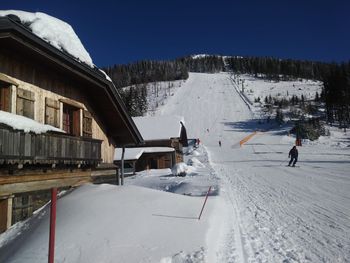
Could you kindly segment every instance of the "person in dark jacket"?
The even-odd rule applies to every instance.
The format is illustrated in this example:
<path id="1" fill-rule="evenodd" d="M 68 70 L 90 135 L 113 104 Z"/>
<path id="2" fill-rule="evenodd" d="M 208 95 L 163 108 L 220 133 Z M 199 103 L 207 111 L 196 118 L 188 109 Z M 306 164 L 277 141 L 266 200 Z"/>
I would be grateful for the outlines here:
<path id="1" fill-rule="evenodd" d="M 294 167 L 298 159 L 298 151 L 296 147 L 297 146 L 293 146 L 293 147 L 289 152 L 289 157 L 291 158 L 288 165 L 289 166 L 293 163 L 292 167 L 293 166 Z"/>

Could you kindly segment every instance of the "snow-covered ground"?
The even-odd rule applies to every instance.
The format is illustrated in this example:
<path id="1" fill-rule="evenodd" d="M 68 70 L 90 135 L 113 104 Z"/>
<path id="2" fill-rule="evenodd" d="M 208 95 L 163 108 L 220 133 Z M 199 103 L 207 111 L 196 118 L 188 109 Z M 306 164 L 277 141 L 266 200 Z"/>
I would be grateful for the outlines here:
<path id="1" fill-rule="evenodd" d="M 266 104 L 265 99 L 270 98 L 273 100 L 280 101 L 284 100 L 289 101 L 295 96 L 300 102 L 303 98 L 305 102 L 309 101 L 310 102 L 315 100 L 316 95 L 320 96 L 323 86 L 323 82 L 305 79 L 300 79 L 289 81 L 273 81 L 261 78 L 256 78 L 248 74 L 232 74 L 231 76 L 232 84 L 241 98 L 252 112 L 255 118 L 263 119 L 274 117 L 276 110 L 265 108 Z M 296 118 L 296 115 L 303 115 L 303 117 L 319 117 L 321 112 L 311 115 L 300 109 L 300 105 L 296 106 L 290 105 L 290 106 L 281 108 L 283 114 L 290 119 L 300 118 L 300 116 Z M 318 111 L 324 111 L 324 108 L 319 108 Z"/>
<path id="2" fill-rule="evenodd" d="M 208 162 L 208 156 L 203 146 L 197 148 L 189 147 L 185 159 L 188 166 L 186 177 L 177 177 L 172 175 L 170 169 L 151 170 L 142 172 L 125 180 L 125 186 L 103 185 L 86 185 L 64 195 L 58 201 L 56 235 L 56 255 L 55 262 L 82 262 L 86 263 L 105 262 L 203 262 L 205 258 L 206 235 L 209 225 L 210 215 L 218 198 L 218 180 Z M 34 213 L 32 218 L 17 224 L 0 236 L 0 262 L 46 262 L 49 224 L 49 206 Z M 208 187 L 212 186 L 210 203 L 207 204 L 200 220 L 198 218 Z"/>
<path id="3" fill-rule="evenodd" d="M 243 82 L 243 86 L 244 92 L 253 103 L 256 98 L 260 97 L 261 101 L 263 101 L 265 97 L 271 96 L 280 99 L 284 98 L 291 99 L 293 95 L 299 97 L 304 96 L 306 100 L 314 99 L 317 91 L 320 96 L 322 89 L 323 83 L 319 81 L 308 80 L 306 79 L 301 79 L 293 81 L 279 81 L 277 82 L 264 79 L 258 79 L 250 75 L 245 74 L 241 75 L 236 75 L 236 78 L 232 78 L 237 82 L 241 91 Z"/>
<path id="4" fill-rule="evenodd" d="M 259 123 L 233 85 L 229 73 L 209 74 L 191 73 L 188 79 L 165 104 L 154 111 L 154 115 L 184 115 L 189 138 L 200 138 L 201 146 L 197 149 L 190 149 L 190 154 L 186 158 L 190 174 L 185 177 L 173 177 L 170 170 L 146 171 L 126 179 L 126 186 L 120 187 L 110 185 L 84 186 L 61 198 L 58 203 L 56 262 L 349 262 L 350 256 L 350 137 L 334 127 L 330 129 L 331 137 L 323 137 L 313 142 L 305 142 L 299 149 L 299 161 L 296 168 L 286 167 L 288 153 L 295 139 L 286 135 L 288 128 Z M 45 208 L 24 224 L 16 225 L 0 237 L 0 262 L 46 262 L 48 232 L 48 218 Z M 196 218 L 200 210 L 206 190 L 210 185 L 215 187 L 209 199 L 203 217 L 199 222 Z M 257 130 L 261 130 L 240 148 L 238 141 Z"/>

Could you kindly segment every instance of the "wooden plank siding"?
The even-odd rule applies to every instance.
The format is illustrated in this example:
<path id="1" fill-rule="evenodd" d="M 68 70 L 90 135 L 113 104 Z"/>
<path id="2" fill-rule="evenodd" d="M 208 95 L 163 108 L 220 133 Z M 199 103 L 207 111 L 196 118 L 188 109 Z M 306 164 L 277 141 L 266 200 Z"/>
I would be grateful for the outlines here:
<path id="1" fill-rule="evenodd" d="M 11 89 L 9 85 L 7 83 L 7 85 L 0 82 L 0 110 L 8 112 L 12 111 L 11 110 Z"/>
<path id="2" fill-rule="evenodd" d="M 64 134 L 48 134 L 50 133 L 42 134 L 26 133 L 22 131 L 17 131 L 0 127 L 0 163 L 23 163 L 21 164 L 31 163 L 36 164 L 45 163 L 86 164 L 95 165 L 101 162 L 101 140 L 63 135 Z"/>
<path id="3" fill-rule="evenodd" d="M 60 126 L 60 105 L 59 101 L 46 97 L 45 100 L 45 124 L 46 124 L 59 128 Z"/>
<path id="4" fill-rule="evenodd" d="M 34 93 L 28 90 L 17 88 L 17 92 L 16 109 L 16 114 L 27 117 L 33 119 L 34 119 L 34 111 L 35 95 Z"/>
<path id="5" fill-rule="evenodd" d="M 2 182 L 1 180 L 5 178 L 0 176 L 0 196 L 5 196 L 9 194 L 23 193 L 41 190 L 49 189 L 53 187 L 60 188 L 58 187 L 77 186 L 83 184 L 87 182 L 92 182 L 91 171 L 85 172 L 79 172 L 63 174 L 62 173 L 58 173 L 54 175 L 44 176 L 41 175 L 36 177 L 20 176 L 9 176 L 9 179 L 15 179 L 16 177 L 20 177 L 20 181 L 16 182 L 10 182 L 9 180 Z"/>
<path id="6" fill-rule="evenodd" d="M 144 153 L 137 161 L 136 159 L 136 164 L 135 168 L 136 172 L 150 169 L 159 169 L 172 168 L 172 167 L 175 163 L 175 156 L 174 158 L 175 153 L 173 152 L 157 152 L 155 153 Z"/>
<path id="7" fill-rule="evenodd" d="M 176 155 L 176 163 L 183 162 L 183 147 L 180 141 L 179 142 L 179 138 L 170 138 L 172 139 L 164 140 L 151 140 L 145 141 L 144 147 L 170 147 L 175 149 Z"/>

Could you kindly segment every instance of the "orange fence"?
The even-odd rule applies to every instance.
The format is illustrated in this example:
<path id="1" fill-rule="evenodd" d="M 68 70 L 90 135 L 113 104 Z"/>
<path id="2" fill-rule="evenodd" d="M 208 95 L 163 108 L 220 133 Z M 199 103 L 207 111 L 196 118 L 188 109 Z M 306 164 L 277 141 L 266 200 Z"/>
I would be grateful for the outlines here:
<path id="1" fill-rule="evenodd" d="M 251 134 L 247 136 L 240 141 L 240 146 L 241 146 L 249 140 L 255 135 L 257 134 L 257 131 L 256 131 Z"/>

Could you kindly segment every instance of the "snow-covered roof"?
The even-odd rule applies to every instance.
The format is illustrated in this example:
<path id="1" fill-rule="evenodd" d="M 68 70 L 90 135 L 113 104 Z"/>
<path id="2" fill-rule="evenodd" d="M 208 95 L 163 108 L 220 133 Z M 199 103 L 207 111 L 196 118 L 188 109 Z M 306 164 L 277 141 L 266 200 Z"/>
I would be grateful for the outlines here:
<path id="1" fill-rule="evenodd" d="M 139 148 L 125 148 L 124 159 L 125 160 L 135 160 L 139 159 L 142 154 L 145 153 L 156 153 L 171 152 L 175 151 L 175 149 L 170 147 L 141 147 Z M 114 159 L 115 161 L 119 161 L 121 160 L 122 150 L 121 148 L 116 148 L 115 150 Z"/>
<path id="2" fill-rule="evenodd" d="M 71 26 L 67 23 L 61 20 L 43 13 L 39 12 L 34 13 L 16 10 L 0 10 L 0 16 L 15 15 L 21 20 L 22 24 L 28 26 L 33 33 L 61 51 L 65 51 L 77 59 L 78 61 L 83 62 L 90 66 L 91 68 L 95 68 L 93 62 L 89 54 L 84 47 L 79 38 L 76 34 Z"/>
<path id="3" fill-rule="evenodd" d="M 134 117 L 132 118 L 142 136 L 145 141 L 150 140 L 163 140 L 167 139 L 180 137 L 181 133 L 181 126 L 180 122 L 184 123 L 184 118 L 180 116 L 160 116 L 152 117 L 148 116 L 146 117 Z"/>
<path id="4" fill-rule="evenodd" d="M 3 111 L 0 110 L 0 123 L 5 124 L 11 127 L 16 130 L 22 130 L 25 132 L 33 132 L 37 134 L 44 133 L 48 131 L 65 132 L 62 130 L 57 128 L 50 125 L 42 124 L 36 121 L 26 117 L 10 113 Z"/>

